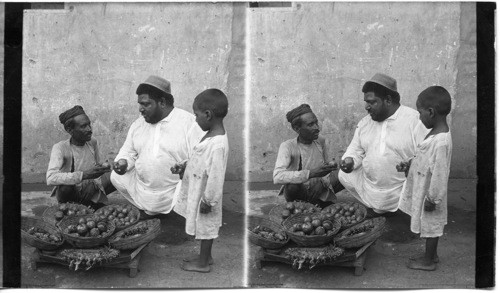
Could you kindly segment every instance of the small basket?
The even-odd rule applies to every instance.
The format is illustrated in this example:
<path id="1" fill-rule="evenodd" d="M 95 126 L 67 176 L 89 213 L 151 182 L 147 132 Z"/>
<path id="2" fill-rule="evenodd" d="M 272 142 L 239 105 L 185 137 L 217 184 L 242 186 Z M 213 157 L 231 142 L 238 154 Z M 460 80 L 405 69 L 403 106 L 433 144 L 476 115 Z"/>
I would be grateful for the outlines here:
<path id="1" fill-rule="evenodd" d="M 21 235 L 23 240 L 31 246 L 38 248 L 38 249 L 50 251 L 51 250 L 55 250 L 61 246 L 64 242 L 64 239 L 59 229 L 42 218 L 34 217 L 29 217 L 21 216 Z M 46 231 L 59 237 L 61 241 L 57 243 L 48 242 L 38 238 L 30 234 L 26 231 L 31 227 L 40 228 Z"/>
<path id="2" fill-rule="evenodd" d="M 258 246 L 268 249 L 277 249 L 282 247 L 288 243 L 290 238 L 285 234 L 285 241 L 275 241 L 268 239 L 266 239 L 251 231 L 251 228 L 255 227 L 258 225 L 271 229 L 274 233 L 283 232 L 283 227 L 279 224 L 271 220 L 259 217 L 250 217 L 248 225 L 248 235 L 250 242 Z"/>
<path id="3" fill-rule="evenodd" d="M 292 241 L 300 246 L 311 247 L 320 246 L 328 243 L 332 241 L 336 233 L 340 230 L 341 226 L 340 222 L 336 220 L 332 221 L 333 225 L 333 229 L 329 231 L 326 235 L 298 235 L 295 233 L 290 231 L 290 229 L 294 224 L 299 223 L 303 223 L 305 217 L 313 215 L 320 213 L 315 213 L 313 214 L 296 214 L 290 217 L 283 222 L 283 226 L 285 231 Z"/>
<path id="4" fill-rule="evenodd" d="M 126 207 L 130 209 L 130 212 L 135 219 L 135 220 L 128 225 L 118 226 L 115 222 L 115 232 L 117 232 L 132 226 L 138 223 L 140 219 L 140 211 L 134 206 L 129 204 L 125 204 Z M 99 213 L 107 208 L 111 207 L 115 208 L 121 206 L 125 206 L 122 204 L 111 204 L 113 205 L 108 205 L 99 209 L 95 212 L 95 214 L 99 214 Z"/>
<path id="5" fill-rule="evenodd" d="M 322 212 L 324 213 L 328 210 L 333 207 L 343 207 L 348 206 L 352 204 L 357 204 L 358 208 L 357 209 L 356 215 L 359 215 L 363 218 L 355 223 L 344 224 L 340 221 L 338 222 L 341 222 L 341 230 L 343 230 L 358 224 L 362 222 L 366 219 L 367 211 L 365 206 L 359 203 L 349 201 L 345 201 L 343 202 L 338 202 L 323 208 Z"/>
<path id="6" fill-rule="evenodd" d="M 86 215 L 84 216 L 69 216 L 62 219 L 58 224 L 59 228 L 62 232 L 64 239 L 70 244 L 74 247 L 79 248 L 91 248 L 99 246 L 107 243 L 108 238 L 113 234 L 115 230 L 115 226 L 113 222 L 105 220 L 99 220 L 96 215 Z M 100 237 L 86 237 L 76 236 L 65 233 L 65 229 L 70 225 L 76 225 L 81 217 L 91 217 L 97 222 L 105 221 L 107 227 L 107 231 L 103 233 Z"/>
<path id="7" fill-rule="evenodd" d="M 134 249 L 146 243 L 148 243 L 157 237 L 161 232 L 161 227 L 159 219 L 148 219 L 150 220 L 142 221 L 125 229 L 124 229 L 119 232 L 114 234 L 109 240 L 109 244 L 113 247 L 117 249 L 122 250 Z M 123 239 L 122 235 L 129 231 L 140 227 L 145 225 L 149 229 L 144 233 L 136 237 L 132 238 L 127 238 Z"/>
<path id="8" fill-rule="evenodd" d="M 381 236 L 384 231 L 385 224 L 386 220 L 385 217 L 377 217 L 365 221 L 347 229 L 338 234 L 334 239 L 334 243 L 338 246 L 344 248 L 354 248 L 361 247 L 366 244 L 377 239 Z M 352 231 L 359 228 L 368 225 L 374 225 L 374 228 L 365 234 L 361 235 L 345 236 Z"/>
<path id="9" fill-rule="evenodd" d="M 284 220 L 281 214 L 282 211 L 286 208 L 286 204 L 280 204 L 275 206 L 270 210 L 269 215 L 269 219 L 270 219 L 275 222 L 281 224 Z M 317 208 L 318 211 L 322 209 L 313 204 L 307 202 L 299 201 L 293 201 L 293 203 L 301 203 L 307 208 L 313 207 Z M 293 215 L 295 214 L 291 214 L 291 216 Z"/>
<path id="10" fill-rule="evenodd" d="M 62 203 L 60 204 L 54 205 L 49 207 L 43 212 L 42 216 L 44 220 L 50 223 L 55 225 L 59 222 L 55 218 L 55 214 L 58 210 L 59 212 L 59 207 L 63 204 L 67 206 L 68 208 L 72 207 L 77 208 L 81 208 L 85 209 L 86 213 L 85 215 L 79 215 L 82 216 L 86 216 L 91 214 L 95 211 L 92 208 L 84 206 L 84 205 L 76 203 Z M 66 214 L 65 217 L 67 217 Z"/>

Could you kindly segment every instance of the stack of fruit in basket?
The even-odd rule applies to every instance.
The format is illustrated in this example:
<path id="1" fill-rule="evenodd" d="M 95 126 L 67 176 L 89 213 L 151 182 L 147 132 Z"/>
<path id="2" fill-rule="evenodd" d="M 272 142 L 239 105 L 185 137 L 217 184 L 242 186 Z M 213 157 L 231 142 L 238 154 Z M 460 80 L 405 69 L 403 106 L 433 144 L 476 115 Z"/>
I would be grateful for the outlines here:
<path id="1" fill-rule="evenodd" d="M 43 241 L 51 243 L 58 243 L 62 241 L 62 238 L 55 234 L 52 234 L 43 229 L 39 227 L 31 227 L 25 231 L 27 232 L 27 233 Z"/>
<path id="2" fill-rule="evenodd" d="M 321 212 L 329 215 L 333 215 L 334 219 L 339 220 L 343 228 L 348 227 L 363 221 L 366 216 L 366 208 L 358 203 L 354 202 L 339 202 L 324 208 Z"/>
<path id="3" fill-rule="evenodd" d="M 336 232 L 334 229 L 333 217 L 330 215 L 320 213 L 309 216 L 304 216 L 302 223 L 296 223 L 288 230 L 300 236 L 307 235 L 330 235 Z"/>
<path id="4" fill-rule="evenodd" d="M 140 215 L 138 209 L 128 204 L 114 204 L 110 205 L 100 208 L 94 213 L 102 219 L 106 219 L 114 222 L 117 231 L 125 228 L 132 225 L 139 221 L 139 217 Z"/>
<path id="5" fill-rule="evenodd" d="M 64 228 L 63 232 L 72 236 L 89 237 L 102 237 L 108 230 L 108 225 L 105 220 L 102 220 L 94 216 L 92 217 L 79 217 L 77 224 L 71 224 Z"/>
<path id="6" fill-rule="evenodd" d="M 270 211 L 269 215 L 270 219 L 280 223 L 284 220 L 295 214 L 306 213 L 313 213 L 321 211 L 322 209 L 310 203 L 299 201 L 294 201 L 292 202 L 288 202 L 285 204 L 277 205 Z"/>
<path id="7" fill-rule="evenodd" d="M 62 220 L 64 217 L 77 215 L 82 216 L 91 214 L 95 211 L 90 208 L 80 204 L 74 203 L 61 203 L 50 207 L 45 210 L 43 214 L 43 218 L 49 222 L 54 224 Z"/>
<path id="8" fill-rule="evenodd" d="M 285 242 L 287 239 L 286 233 L 282 231 L 274 231 L 270 228 L 264 226 L 258 225 L 252 229 L 252 232 L 261 237 L 272 241 Z"/>

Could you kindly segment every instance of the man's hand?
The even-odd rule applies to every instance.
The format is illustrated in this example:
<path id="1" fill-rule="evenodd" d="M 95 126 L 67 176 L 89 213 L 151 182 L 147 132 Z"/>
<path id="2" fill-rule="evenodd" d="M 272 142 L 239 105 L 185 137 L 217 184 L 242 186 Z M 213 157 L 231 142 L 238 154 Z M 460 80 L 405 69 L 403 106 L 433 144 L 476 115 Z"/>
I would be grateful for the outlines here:
<path id="1" fill-rule="evenodd" d="M 97 178 L 101 176 L 105 173 L 110 171 L 109 167 L 104 167 L 100 165 L 96 165 L 90 169 L 83 171 L 83 173 L 82 180 L 93 179 Z"/>
<path id="2" fill-rule="evenodd" d="M 341 161 L 340 168 L 340 169 L 346 173 L 349 173 L 353 171 L 354 165 L 354 161 L 352 157 L 346 157 L 345 159 Z"/>
<path id="3" fill-rule="evenodd" d="M 125 159 L 121 159 L 116 162 L 115 162 L 113 166 L 113 170 L 119 175 L 122 175 L 126 173 L 126 168 L 127 170 L 128 165 L 127 161 Z"/>
<path id="4" fill-rule="evenodd" d="M 424 202 L 424 211 L 430 212 L 435 210 L 436 208 L 436 204 L 430 201 L 426 198 Z"/>
<path id="5" fill-rule="evenodd" d="M 207 213 L 211 212 L 211 206 L 202 201 L 201 200 L 200 207 L 200 213 L 207 214 Z"/>
<path id="6" fill-rule="evenodd" d="M 311 169 L 309 174 L 309 178 L 322 177 L 328 174 L 333 171 L 337 168 L 336 165 L 324 164 L 314 169 Z"/>
<path id="7" fill-rule="evenodd" d="M 172 167 L 170 169 L 173 175 L 174 174 L 179 174 L 180 179 L 184 178 L 183 177 L 184 172 L 186 167 L 186 163 L 188 162 L 183 162 L 185 163 L 177 163 Z"/>

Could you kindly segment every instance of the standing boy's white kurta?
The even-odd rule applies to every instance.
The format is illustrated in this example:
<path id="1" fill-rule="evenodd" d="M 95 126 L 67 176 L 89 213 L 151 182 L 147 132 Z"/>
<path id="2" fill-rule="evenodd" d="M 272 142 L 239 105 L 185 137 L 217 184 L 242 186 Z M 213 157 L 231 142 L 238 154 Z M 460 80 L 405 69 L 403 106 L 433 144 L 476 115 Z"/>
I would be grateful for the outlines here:
<path id="1" fill-rule="evenodd" d="M 173 210 L 186 218 L 186 234 L 195 235 L 196 239 L 214 239 L 218 237 L 218 231 L 222 224 L 222 205 L 223 187 L 228 155 L 228 142 L 227 135 L 217 135 L 219 136 L 210 137 L 201 142 L 194 148 L 192 156 L 188 162 L 185 170 L 180 193 L 175 206 Z M 211 206 L 211 212 L 204 214 L 199 212 L 201 200 Z"/>
<path id="2" fill-rule="evenodd" d="M 405 183 L 399 206 L 400 209 L 411 216 L 411 231 L 415 233 L 420 233 L 420 237 L 438 237 L 442 236 L 444 227 L 447 223 L 447 194 L 448 180 L 451 162 L 452 144 L 451 134 L 448 132 L 434 135 L 428 137 L 418 146 L 418 150 L 415 157 L 412 161 L 408 175 L 407 181 Z M 426 198 L 437 205 L 434 211 L 424 211 L 424 202 Z"/>
<path id="3" fill-rule="evenodd" d="M 174 174 L 169 170 L 177 163 L 189 159 L 192 149 L 203 137 L 204 133 L 195 121 L 194 115 L 182 109 L 174 108 L 167 117 L 155 124 L 147 123 L 143 117 L 138 118 L 130 127 L 126 140 L 115 160 L 124 159 L 128 162 L 127 172 L 123 175 L 118 175 L 113 171 L 111 175 L 111 182 L 124 197 L 137 207 L 150 213 L 169 213 L 173 207 L 180 183 L 178 174 Z"/>
<path id="4" fill-rule="evenodd" d="M 403 161 L 407 161 L 414 156 L 418 143 L 422 141 L 429 131 L 425 127 L 420 121 L 418 112 L 408 107 L 401 105 L 393 115 L 381 122 L 374 121 L 370 115 L 365 116 L 358 124 L 351 142 L 342 159 L 352 157 L 354 161 L 354 169 L 350 174 L 339 170 L 339 180 L 350 194 L 367 206 L 378 212 L 393 211 L 397 210 L 400 196 L 405 179 L 404 173 L 396 171 L 396 165 Z"/>

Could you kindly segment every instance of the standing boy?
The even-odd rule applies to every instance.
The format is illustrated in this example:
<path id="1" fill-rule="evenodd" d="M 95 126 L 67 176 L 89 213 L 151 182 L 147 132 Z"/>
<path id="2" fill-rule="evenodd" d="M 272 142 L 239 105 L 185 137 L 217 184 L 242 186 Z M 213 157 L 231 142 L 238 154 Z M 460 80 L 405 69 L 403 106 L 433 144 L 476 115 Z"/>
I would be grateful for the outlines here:
<path id="1" fill-rule="evenodd" d="M 443 235 L 443 230 L 447 222 L 447 189 L 452 149 L 452 140 L 446 117 L 451 112 L 451 98 L 447 90 L 439 86 L 431 86 L 418 95 L 416 106 L 421 120 L 425 127 L 432 130 L 418 146 L 416 154 L 411 163 L 401 163 L 395 168 L 401 172 L 405 172 L 409 165 L 408 177 L 405 183 L 399 206 L 401 210 L 411 216 L 411 232 L 420 233 L 420 237 L 426 238 L 426 245 L 425 254 L 412 256 L 407 266 L 412 269 L 425 270 L 431 271 L 436 269 L 436 265 L 439 261 L 437 254 L 437 248 L 439 237 Z"/>
<path id="2" fill-rule="evenodd" d="M 196 117 L 196 121 L 202 130 L 207 132 L 198 144 L 194 147 L 192 155 L 188 162 L 183 164 L 177 164 L 171 169 L 173 173 L 183 175 L 181 190 L 174 211 L 186 218 L 186 233 L 192 235 L 197 239 L 201 240 L 200 255 L 193 258 L 185 259 L 186 263 L 181 266 L 184 271 L 210 272 L 210 265 L 213 261 L 211 252 L 213 241 L 217 236 L 222 223 L 222 203 L 223 187 L 228 155 L 228 141 L 223 121 L 228 111 L 228 100 L 224 93 L 217 89 L 208 89 L 199 94 L 195 99 L 193 105 L 193 110 Z"/>

